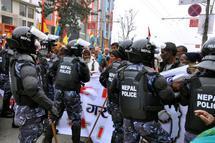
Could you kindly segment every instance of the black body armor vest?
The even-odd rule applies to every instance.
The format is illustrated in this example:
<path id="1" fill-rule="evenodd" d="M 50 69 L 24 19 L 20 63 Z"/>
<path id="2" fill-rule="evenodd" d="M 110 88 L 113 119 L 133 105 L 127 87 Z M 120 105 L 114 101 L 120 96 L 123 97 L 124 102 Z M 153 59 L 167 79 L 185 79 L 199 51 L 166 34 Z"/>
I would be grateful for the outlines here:
<path id="1" fill-rule="evenodd" d="M 120 106 L 122 113 L 124 117 L 136 120 L 147 121 L 151 121 L 155 119 L 157 119 L 157 114 L 162 108 L 161 101 L 160 103 L 160 98 L 150 89 L 152 85 L 149 85 L 149 80 L 150 76 L 157 74 L 154 72 L 150 73 L 143 65 L 130 65 L 127 67 L 123 69 L 125 70 L 120 71 L 120 92 L 121 90 L 120 97 Z"/>
<path id="2" fill-rule="evenodd" d="M 73 57 L 64 57 L 60 63 L 58 69 L 55 82 L 55 87 L 58 89 L 66 91 L 77 91 L 79 90 L 81 85 L 80 84 L 78 69 L 78 64 L 77 59 L 76 59 Z"/>
<path id="3" fill-rule="evenodd" d="M 38 107 L 38 104 L 30 97 L 24 92 L 24 90 L 21 78 L 20 77 L 20 70 L 22 66 L 26 64 L 34 66 L 36 70 L 36 67 L 34 59 L 30 55 L 24 54 L 20 54 L 19 56 L 15 55 L 10 59 L 9 72 L 9 76 L 10 86 L 12 94 L 14 97 L 16 101 L 17 105 L 30 106 L 28 107 L 34 108 Z M 39 78 L 39 84 L 42 84 L 42 80 L 41 82 Z"/>
<path id="4" fill-rule="evenodd" d="M 195 134 L 198 134 L 208 129 L 215 125 L 210 126 L 206 126 L 204 122 L 198 117 L 194 115 L 194 111 L 199 109 L 204 110 L 210 113 L 210 114 L 214 114 L 215 112 L 215 80 L 214 78 L 202 77 L 193 77 L 191 80 L 190 86 L 191 92 L 189 100 L 187 116 L 185 127 L 187 131 L 189 131 Z"/>
<path id="5" fill-rule="evenodd" d="M 107 89 L 108 93 L 108 100 L 111 102 L 118 102 L 118 97 L 117 99 L 118 95 L 116 95 L 110 94 L 109 90 L 110 92 L 110 86 L 112 81 L 114 77 L 117 72 L 119 65 L 120 67 L 120 62 L 118 61 L 115 62 L 113 62 L 112 65 L 111 69 L 109 71 L 108 76 L 107 87 L 108 91 Z"/>

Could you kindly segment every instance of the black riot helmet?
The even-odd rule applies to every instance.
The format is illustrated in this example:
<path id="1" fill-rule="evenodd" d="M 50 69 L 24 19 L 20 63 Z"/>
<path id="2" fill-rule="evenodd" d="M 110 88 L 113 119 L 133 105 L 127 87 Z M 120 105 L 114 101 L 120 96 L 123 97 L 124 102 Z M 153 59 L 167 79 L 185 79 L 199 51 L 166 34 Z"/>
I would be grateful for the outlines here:
<path id="1" fill-rule="evenodd" d="M 131 46 L 133 43 L 133 41 L 131 40 L 127 40 L 119 42 L 119 46 L 118 50 L 120 55 L 120 58 L 123 60 L 128 60 L 128 56 L 126 52 L 125 53 L 126 50 L 129 51 Z"/>
<path id="2" fill-rule="evenodd" d="M 78 57 L 81 57 L 82 56 L 83 46 L 82 47 L 79 43 L 78 45 L 77 39 L 69 41 L 67 45 L 66 46 L 65 53 L 66 55 L 70 55 L 70 56 L 74 55 Z"/>
<path id="3" fill-rule="evenodd" d="M 7 38 L 7 42 L 9 46 L 11 49 L 15 49 L 20 52 L 25 53 L 36 53 L 36 49 L 35 42 L 36 38 L 32 33 L 31 35 L 30 28 L 25 26 L 20 26 L 16 28 L 15 28 L 12 34 L 12 37 L 11 38 Z"/>
<path id="4" fill-rule="evenodd" d="M 206 55 L 199 64 L 195 65 L 198 67 L 205 69 L 210 70 L 214 72 L 215 70 L 215 55 Z"/>
<path id="5" fill-rule="evenodd" d="M 131 49 L 127 51 L 128 55 L 128 60 L 133 63 L 142 63 L 147 66 L 152 67 L 154 66 L 154 57 L 156 46 L 151 44 L 148 39 L 140 39 L 142 40 L 138 40 L 134 42 L 133 43 L 130 48 Z"/>
<path id="6" fill-rule="evenodd" d="M 211 38 L 204 43 L 201 51 L 203 57 L 207 55 L 215 55 L 215 37 Z"/>

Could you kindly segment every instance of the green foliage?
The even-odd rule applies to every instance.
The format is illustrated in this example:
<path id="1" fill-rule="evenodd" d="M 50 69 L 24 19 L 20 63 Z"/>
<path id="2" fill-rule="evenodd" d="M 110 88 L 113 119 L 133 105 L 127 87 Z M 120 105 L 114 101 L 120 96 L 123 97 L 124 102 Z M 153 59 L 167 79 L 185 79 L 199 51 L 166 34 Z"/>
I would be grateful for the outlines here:
<path id="1" fill-rule="evenodd" d="M 70 30 L 72 27 L 73 29 L 80 30 L 79 24 L 79 20 L 84 20 L 90 13 L 90 8 L 88 8 L 89 4 L 93 1 L 91 0 L 46 0 L 45 4 L 44 5 L 44 14 L 46 18 L 47 16 L 55 11 L 57 11 L 60 18 L 60 20 L 58 21 L 62 28 L 62 32 L 66 25 L 68 25 Z M 42 5 L 40 2 L 40 6 L 42 9 Z"/>

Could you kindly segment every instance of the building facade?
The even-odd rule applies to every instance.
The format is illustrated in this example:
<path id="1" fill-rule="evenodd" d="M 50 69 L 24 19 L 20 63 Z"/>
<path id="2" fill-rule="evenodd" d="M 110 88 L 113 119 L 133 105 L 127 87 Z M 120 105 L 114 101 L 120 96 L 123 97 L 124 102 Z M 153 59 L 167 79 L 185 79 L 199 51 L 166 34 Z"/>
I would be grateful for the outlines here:
<path id="1" fill-rule="evenodd" d="M 36 7 L 38 7 L 38 0 L 0 0 L 0 34 L 6 33 L 7 34 L 11 34 L 12 30 L 17 26 L 30 26 L 35 24 Z"/>
<path id="2" fill-rule="evenodd" d="M 91 11 L 90 15 L 88 17 L 87 21 L 85 21 L 85 29 L 82 23 L 82 25 L 81 28 L 85 30 L 85 33 L 82 31 L 85 35 L 85 39 L 91 42 L 92 43 L 93 41 L 93 46 L 97 46 L 101 48 L 102 49 L 110 47 L 111 35 L 113 20 L 113 14 L 114 4 L 114 0 L 94 0 L 90 5 Z"/>
<path id="3" fill-rule="evenodd" d="M 112 26 L 113 20 L 113 16 L 114 0 L 95 0 L 88 6 L 91 8 L 91 12 L 87 19 L 84 21 L 80 22 L 80 28 L 81 26 L 80 34 L 80 38 L 84 39 L 93 43 L 92 45 L 95 47 L 98 46 L 102 48 L 103 49 L 110 46 Z M 43 2 L 47 0 L 0 0 L 0 35 L 4 33 L 9 34 L 11 34 L 13 30 L 16 26 L 29 26 L 34 25 L 39 28 L 37 24 L 41 24 L 41 14 L 36 12 L 37 11 L 41 11 L 41 8 L 39 8 L 39 2 Z M 57 12 L 53 12 L 55 13 L 50 14 L 45 20 L 46 25 L 50 33 L 54 34 L 57 18 Z"/>

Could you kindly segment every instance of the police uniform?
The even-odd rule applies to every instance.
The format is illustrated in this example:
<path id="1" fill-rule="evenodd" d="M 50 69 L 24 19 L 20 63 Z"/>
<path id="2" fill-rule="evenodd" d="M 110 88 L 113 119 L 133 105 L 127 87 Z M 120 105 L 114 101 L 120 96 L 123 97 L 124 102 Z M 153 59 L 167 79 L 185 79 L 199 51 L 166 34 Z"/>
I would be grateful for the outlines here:
<path id="1" fill-rule="evenodd" d="M 2 79 L 4 82 L 2 89 L 4 90 L 3 105 L 2 111 L 1 115 L 4 117 L 12 117 L 12 112 L 9 107 L 10 105 L 10 99 L 12 95 L 10 88 L 9 79 L 9 62 L 10 58 L 13 54 L 13 51 L 12 50 L 7 48 L 8 49 L 3 49 L 0 54 L 0 66 L 1 74 L 3 79 Z"/>
<path id="2" fill-rule="evenodd" d="M 41 84 L 36 67 L 36 63 L 35 56 L 31 54 L 36 53 L 36 48 L 34 45 L 35 39 L 36 37 L 30 33 L 30 28 L 21 26 L 15 29 L 12 34 L 12 38 L 6 40 L 8 41 L 9 47 L 16 50 L 17 52 L 10 60 L 9 72 L 11 91 L 16 101 L 15 114 L 15 118 L 14 120 L 15 124 L 19 126 L 19 142 L 24 143 L 31 143 L 36 142 L 39 137 L 42 133 L 43 129 L 43 117 L 45 113 L 44 109 L 51 111 L 55 115 L 57 115 L 57 109 L 53 105 L 55 104 L 47 98 L 42 88 Z"/>
<path id="3" fill-rule="evenodd" d="M 163 104 L 167 104 L 171 103 L 174 99 L 174 94 L 170 87 L 167 84 L 165 79 L 148 66 L 153 67 L 153 59 L 154 55 L 153 50 L 154 47 L 146 40 L 141 40 L 133 43 L 130 50 L 128 52 L 128 58 L 131 63 L 126 66 L 120 70 L 117 76 L 111 84 L 111 88 L 112 92 L 119 92 L 120 109 L 124 118 L 124 122 L 123 126 L 124 130 L 124 143 L 138 143 L 141 137 L 142 137 L 151 143 L 168 143 L 172 142 L 170 135 L 163 129 L 157 120 L 157 113 L 163 109 Z"/>
<path id="4" fill-rule="evenodd" d="M 200 72 L 193 75 L 190 79 L 186 80 L 185 81 L 181 89 L 180 88 L 181 96 L 181 103 L 184 105 L 188 105 L 188 111 L 186 116 L 185 129 L 186 130 L 184 142 L 187 143 L 194 139 L 198 134 L 212 127 L 214 127 L 214 124 L 210 125 L 205 125 L 204 123 L 199 117 L 195 116 L 194 111 L 200 109 L 200 110 L 204 110 L 213 115 L 214 115 L 215 103 L 214 105 L 215 98 L 214 100 L 215 94 L 214 88 L 215 68 L 215 37 L 211 37 L 213 38 L 208 39 L 203 45 L 201 52 L 202 57 L 203 55 L 202 61 L 198 64 L 195 66 L 200 68 Z"/>
<path id="5" fill-rule="evenodd" d="M 107 69 L 103 72 L 101 74 L 99 79 L 101 84 L 106 88 L 107 88 L 108 96 L 107 108 L 109 113 L 111 114 L 113 123 L 114 130 L 112 134 L 112 137 L 111 142 L 114 143 L 118 143 L 123 142 L 123 119 L 122 114 L 119 108 L 119 93 L 117 92 L 111 92 L 111 86 L 112 82 L 118 71 L 118 70 L 122 68 L 128 64 L 127 57 L 124 50 L 132 45 L 132 41 L 130 40 L 124 40 L 126 41 L 119 42 L 119 46 L 118 50 L 114 51 L 112 54 L 121 59 L 121 60 L 114 61 L 111 65 L 107 67 Z"/>
<path id="6" fill-rule="evenodd" d="M 186 129 L 185 139 L 185 143 L 189 142 L 199 134 L 204 131 L 213 127 L 214 127 L 215 124 L 207 125 L 202 121 L 199 117 L 195 116 L 194 111 L 200 109 L 200 110 L 204 110 L 211 114 L 215 114 L 215 90 L 214 92 L 215 84 L 215 72 L 211 70 L 207 70 L 207 71 L 199 73 L 198 73 L 185 81 L 183 86 L 181 90 L 181 101 L 182 105 L 188 105 L 188 111 L 186 116 L 185 131 Z M 211 68 L 209 67 L 204 67 L 204 61 L 197 66 L 204 68 Z M 215 59 L 215 58 L 214 54 L 213 56 L 206 56 L 206 57 L 202 59 L 204 60 L 211 57 L 211 59 Z M 214 66 L 207 63 L 205 64 L 212 67 Z"/>
<path id="7" fill-rule="evenodd" d="M 42 74 L 41 75 L 43 87 L 44 90 L 49 99 L 54 100 L 54 79 L 56 75 L 57 68 L 58 62 L 59 64 L 59 60 L 58 56 L 54 55 L 49 59 L 46 58 L 45 55 L 41 55 L 41 57 L 37 60 L 39 60 L 38 69 Z"/>
<path id="8" fill-rule="evenodd" d="M 112 81 L 114 78 L 115 74 L 116 74 L 118 69 L 124 65 L 125 65 L 126 61 L 114 61 L 102 74 L 101 72 L 100 78 L 100 82 L 106 89 L 107 87 L 108 97 L 107 108 L 109 113 L 111 114 L 113 123 L 114 130 L 112 136 L 111 142 L 114 143 L 118 143 L 123 142 L 123 118 L 119 108 L 119 97 L 118 93 L 111 93 L 110 90 L 111 90 L 110 88 Z"/>
<path id="9" fill-rule="evenodd" d="M 57 108 L 60 110 L 61 117 L 65 109 L 67 111 L 68 117 L 71 122 L 72 138 L 73 143 L 78 143 L 80 142 L 81 122 L 81 115 L 82 109 L 80 97 L 79 93 L 82 83 L 87 82 L 90 80 L 90 73 L 87 65 L 78 58 L 76 54 L 78 54 L 77 47 L 73 47 L 74 43 L 71 44 L 72 41 L 70 41 L 67 46 L 67 48 L 65 54 L 66 54 L 61 60 L 59 63 L 58 68 L 56 75 L 55 84 L 56 91 L 55 98 Z M 52 140 L 53 134 L 52 136 L 51 127 L 48 127 L 48 130 L 43 141 L 45 143 L 50 143 Z M 55 119 L 58 121 L 59 119 L 60 118 Z M 81 51 L 80 54 L 81 56 Z"/>

